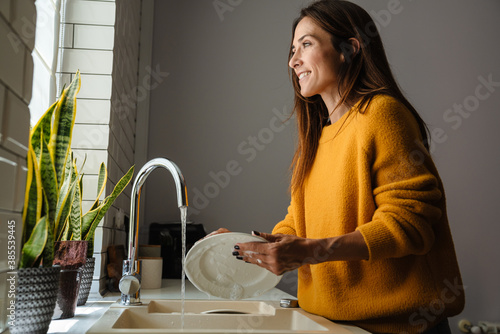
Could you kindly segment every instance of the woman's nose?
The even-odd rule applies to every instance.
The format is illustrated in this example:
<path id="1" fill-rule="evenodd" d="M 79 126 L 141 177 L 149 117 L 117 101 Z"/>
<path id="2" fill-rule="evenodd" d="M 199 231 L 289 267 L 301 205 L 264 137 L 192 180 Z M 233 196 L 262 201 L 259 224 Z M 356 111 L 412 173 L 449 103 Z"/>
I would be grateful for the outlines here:
<path id="1" fill-rule="evenodd" d="M 299 65 L 300 65 L 300 57 L 299 59 L 298 54 L 297 52 L 293 54 L 289 61 L 289 67 L 293 69 L 294 68 Z"/>

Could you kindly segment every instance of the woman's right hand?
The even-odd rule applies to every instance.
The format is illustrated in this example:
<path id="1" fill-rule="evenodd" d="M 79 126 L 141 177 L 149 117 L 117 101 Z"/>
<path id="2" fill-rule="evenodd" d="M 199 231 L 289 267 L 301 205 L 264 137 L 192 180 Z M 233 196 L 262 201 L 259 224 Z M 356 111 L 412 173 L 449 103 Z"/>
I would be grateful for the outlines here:
<path id="1" fill-rule="evenodd" d="M 226 233 L 231 232 L 231 231 L 225 228 L 219 228 L 219 229 L 208 234 L 204 237 L 195 242 L 195 244 L 203 240 L 208 237 L 219 234 L 224 233 Z"/>
<path id="2" fill-rule="evenodd" d="M 227 233 L 232 232 L 225 228 L 219 228 L 219 229 L 210 233 L 204 237 L 204 238 L 215 235 L 223 233 Z"/>

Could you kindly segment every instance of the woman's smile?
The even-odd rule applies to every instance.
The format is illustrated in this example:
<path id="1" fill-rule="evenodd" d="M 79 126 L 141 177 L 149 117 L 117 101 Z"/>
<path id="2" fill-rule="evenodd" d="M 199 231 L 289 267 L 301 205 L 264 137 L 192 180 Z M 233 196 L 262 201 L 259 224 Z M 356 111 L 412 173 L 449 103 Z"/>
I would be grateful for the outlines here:
<path id="1" fill-rule="evenodd" d="M 306 77 L 307 76 L 312 72 L 309 71 L 305 71 L 307 72 L 302 72 L 298 74 L 299 81 Z"/>

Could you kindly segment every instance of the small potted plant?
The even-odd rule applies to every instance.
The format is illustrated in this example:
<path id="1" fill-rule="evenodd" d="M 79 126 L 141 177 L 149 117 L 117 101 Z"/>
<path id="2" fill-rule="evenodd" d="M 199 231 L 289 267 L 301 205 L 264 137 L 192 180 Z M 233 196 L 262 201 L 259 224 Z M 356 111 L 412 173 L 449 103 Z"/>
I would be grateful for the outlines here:
<path id="1" fill-rule="evenodd" d="M 101 165 L 98 180 L 98 193 L 97 198 L 87 213 L 83 214 L 82 207 L 82 194 L 83 190 L 82 183 L 83 175 L 79 175 L 75 159 L 71 156 L 65 169 L 67 185 L 62 185 L 63 189 L 68 188 L 67 201 L 61 200 L 61 206 L 68 205 L 67 219 L 59 220 L 55 227 L 56 235 L 54 264 L 61 265 L 61 275 L 60 286 L 55 309 L 53 319 L 63 319 L 73 317 L 79 296 L 83 270 L 89 257 L 92 259 L 95 231 L 99 223 L 113 202 L 128 184 L 133 176 L 134 167 L 130 168 L 128 172 L 117 182 L 111 194 L 102 201 L 98 200 L 104 192 L 107 178 L 107 171 L 103 162 Z"/>
<path id="2" fill-rule="evenodd" d="M 80 75 L 78 71 L 73 81 L 62 93 L 60 97 L 45 113 L 31 130 L 27 158 L 27 175 L 25 199 L 23 213 L 23 227 L 22 248 L 18 272 L 18 284 L 16 296 L 16 323 L 10 329 L 12 333 L 46 332 L 55 308 L 59 286 L 60 265 L 55 265 L 54 258 L 69 259 L 60 249 L 56 252 L 56 241 L 81 240 L 85 243 L 92 242 L 95 229 L 109 207 L 129 182 L 133 175 L 133 166 L 117 184 L 111 195 L 106 198 L 103 202 L 93 206 L 89 212 L 82 214 L 81 207 L 81 186 L 82 177 L 78 173 L 71 149 L 71 140 L 76 111 L 76 96 L 80 88 Z M 105 177 L 106 173 L 100 173 L 98 178 Z M 105 181 L 99 181 L 102 189 Z"/>

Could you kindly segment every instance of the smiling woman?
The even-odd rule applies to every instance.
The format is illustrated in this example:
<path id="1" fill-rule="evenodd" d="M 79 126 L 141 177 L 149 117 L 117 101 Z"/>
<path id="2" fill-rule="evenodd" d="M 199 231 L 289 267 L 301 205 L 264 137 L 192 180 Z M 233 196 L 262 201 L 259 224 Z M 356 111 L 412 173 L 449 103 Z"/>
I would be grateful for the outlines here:
<path id="1" fill-rule="evenodd" d="M 293 25 L 293 36 L 289 56 L 289 65 L 294 89 L 299 141 L 292 165 L 291 202 L 286 217 L 274 227 L 273 234 L 255 232 L 269 243 L 236 243 L 233 253 L 236 258 L 263 267 L 276 274 L 298 269 L 298 300 L 303 309 L 336 321 L 347 321 L 374 333 L 450 333 L 447 317 L 458 314 L 464 307 L 464 294 L 447 216 L 443 185 L 429 152 L 427 127 L 415 109 L 403 95 L 392 74 L 380 37 L 370 16 L 359 6 L 347 1 L 319 0 L 303 9 Z M 448 297 L 450 286 L 458 287 L 456 296 Z M 432 309 L 432 315 L 424 318 L 421 309 Z"/>

